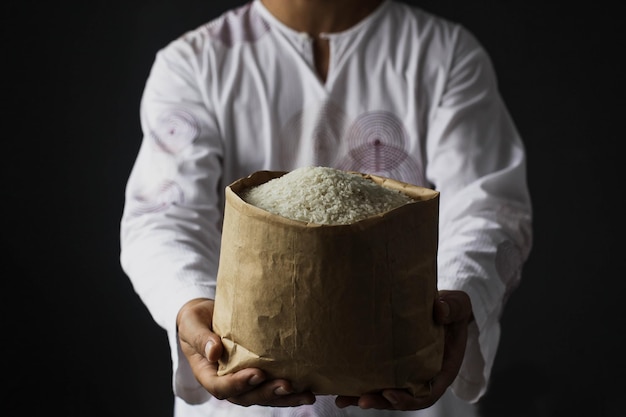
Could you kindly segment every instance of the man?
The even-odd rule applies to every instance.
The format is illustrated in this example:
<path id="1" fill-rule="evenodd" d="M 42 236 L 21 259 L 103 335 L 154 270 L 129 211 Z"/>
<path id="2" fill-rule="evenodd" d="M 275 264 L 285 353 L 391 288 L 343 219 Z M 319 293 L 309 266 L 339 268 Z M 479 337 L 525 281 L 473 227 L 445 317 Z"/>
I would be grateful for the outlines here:
<path id="1" fill-rule="evenodd" d="M 158 53 L 145 89 L 140 110 L 144 139 L 128 183 L 121 235 L 123 267 L 157 323 L 168 331 L 172 354 L 177 417 L 200 415 L 349 415 L 476 416 L 474 404 L 486 390 L 499 339 L 499 317 L 509 292 L 515 288 L 531 246 L 531 205 L 526 183 L 524 147 L 497 89 L 495 76 L 487 53 L 465 28 L 405 4 L 378 0 L 254 0 L 179 38 Z M 268 380 L 260 369 L 245 369 L 229 375 L 217 376 L 217 361 L 223 351 L 220 339 L 211 329 L 225 186 L 237 179 L 263 169 L 288 171 L 304 165 L 324 165 L 385 176 L 440 190 L 439 297 L 433 319 L 445 326 L 446 342 L 442 371 L 433 380 L 430 397 L 416 398 L 398 388 L 358 397 L 316 396 L 309 392 L 293 392 L 290 380 Z"/>

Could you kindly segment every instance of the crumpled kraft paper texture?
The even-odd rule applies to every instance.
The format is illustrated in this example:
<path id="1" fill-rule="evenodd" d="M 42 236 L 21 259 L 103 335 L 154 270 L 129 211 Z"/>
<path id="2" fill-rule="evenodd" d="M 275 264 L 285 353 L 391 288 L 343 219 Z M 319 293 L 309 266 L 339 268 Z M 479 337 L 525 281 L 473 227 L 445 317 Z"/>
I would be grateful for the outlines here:
<path id="1" fill-rule="evenodd" d="M 360 174 L 386 187 L 400 190 L 417 200 L 391 211 L 348 225 L 320 225 L 291 220 L 248 204 L 238 196 L 241 191 L 285 174 L 277 171 L 260 171 L 226 186 L 226 200 L 213 323 L 214 330 L 222 339 L 225 351 L 219 362 L 218 374 L 222 375 L 249 367 L 257 367 L 266 371 L 270 378 L 285 378 L 291 380 L 297 390 L 310 390 L 317 394 L 357 396 L 387 388 L 404 388 L 416 396 L 430 393 L 430 380 L 440 370 L 443 354 L 443 328 L 433 323 L 433 307 L 437 294 L 437 260 L 439 192 L 373 175 Z"/>

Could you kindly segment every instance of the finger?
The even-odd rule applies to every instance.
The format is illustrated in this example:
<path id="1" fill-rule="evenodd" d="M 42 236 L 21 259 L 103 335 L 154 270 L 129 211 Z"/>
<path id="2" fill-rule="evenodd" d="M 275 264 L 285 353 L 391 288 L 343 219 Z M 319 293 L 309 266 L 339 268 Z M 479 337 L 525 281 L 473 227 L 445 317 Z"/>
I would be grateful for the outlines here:
<path id="1" fill-rule="evenodd" d="M 432 395 L 421 397 L 415 397 L 405 390 L 392 389 L 382 390 L 381 394 L 367 394 L 360 397 L 358 402 L 358 406 L 363 409 L 380 409 L 401 410 L 405 411 L 410 410 L 416 410 L 426 408 L 432 406 L 439 397 Z"/>
<path id="2" fill-rule="evenodd" d="M 431 395 L 438 398 L 444 394 L 447 389 L 453 382 L 456 378 L 462 365 L 465 353 L 468 333 L 466 322 L 457 322 L 446 326 L 445 335 L 445 341 L 444 352 L 441 370 L 432 381 L 431 386 Z"/>
<path id="3" fill-rule="evenodd" d="M 347 396 L 337 396 L 335 399 L 335 403 L 337 407 L 341 408 L 345 408 L 351 406 L 356 406 L 358 405 L 359 397 Z"/>
<path id="4" fill-rule="evenodd" d="M 213 300 L 203 299 L 197 299 L 189 302 L 182 308 L 177 318 L 179 340 L 181 348 L 189 363 L 195 377 L 202 386 L 214 396 L 220 399 L 226 399 L 231 397 L 238 396 L 255 388 L 265 380 L 265 374 L 259 369 L 253 368 L 245 369 L 223 376 L 218 375 L 218 361 L 222 354 L 223 346 L 218 335 L 213 332 L 211 327 L 214 304 Z"/>
<path id="5" fill-rule="evenodd" d="M 228 399 L 239 396 L 249 391 L 256 389 L 258 385 L 264 382 L 265 378 L 261 370 L 254 368 L 248 368 L 229 374 L 217 376 L 217 365 L 211 364 L 205 360 L 203 364 L 209 364 L 204 367 L 204 365 L 196 366 L 193 370 L 195 376 L 199 383 L 213 396 L 222 400 Z"/>
<path id="6" fill-rule="evenodd" d="M 430 395 L 422 397 L 414 397 L 404 390 L 384 390 L 381 396 L 362 396 L 359 400 L 359 405 L 363 408 L 375 408 L 379 409 L 386 408 L 400 410 L 416 410 L 430 407 L 441 397 L 456 378 L 461 367 L 465 352 L 467 337 L 467 330 L 468 322 L 471 316 L 471 301 L 466 293 L 459 291 L 441 291 L 435 306 L 435 316 L 438 321 L 445 325 L 445 341 L 443 361 L 441 370 L 432 381 Z"/>
<path id="7" fill-rule="evenodd" d="M 310 392 L 295 393 L 290 383 L 285 380 L 273 380 L 262 384 L 257 388 L 236 396 L 229 398 L 229 401 L 240 405 L 247 406 L 252 404 L 279 407 L 289 407 L 298 406 L 306 404 L 312 404 L 316 401 L 314 394 Z"/>
<path id="8" fill-rule="evenodd" d="M 436 320 L 442 324 L 447 324 L 457 322 L 465 322 L 470 320 L 472 316 L 472 309 L 471 300 L 468 294 L 462 291 L 451 291 L 441 290 L 438 299 L 435 305 L 435 314 Z"/>
<path id="9" fill-rule="evenodd" d="M 189 302 L 180 310 L 177 319 L 178 334 L 181 344 L 187 344 L 194 351 L 206 357 L 209 361 L 214 362 L 218 360 L 222 353 L 221 341 L 218 335 L 213 332 L 211 327 L 214 304 L 214 300 L 204 299 L 197 299 Z"/>
<path id="10" fill-rule="evenodd" d="M 223 346 L 216 334 L 213 333 L 209 335 L 206 335 L 208 339 L 205 344 L 204 351 L 204 355 L 207 360 L 212 363 L 216 363 L 222 355 L 223 350 Z"/>
<path id="11" fill-rule="evenodd" d="M 417 410 L 427 408 L 433 405 L 438 400 L 439 396 L 435 395 L 431 390 L 431 394 L 427 396 L 415 397 L 406 391 L 402 390 L 384 390 L 382 393 L 383 398 L 388 402 L 389 408 L 399 410 Z"/>
<path id="12" fill-rule="evenodd" d="M 177 318 L 178 330 L 178 335 L 181 348 L 187 359 L 196 378 L 206 387 L 205 383 L 210 382 L 210 378 L 217 377 L 217 373 L 218 367 L 217 362 L 222 353 L 222 344 L 219 336 L 212 332 L 210 325 L 211 325 L 213 306 L 213 300 L 198 299 L 187 303 L 181 310 Z"/>
<path id="13" fill-rule="evenodd" d="M 358 400 L 358 406 L 363 409 L 394 409 L 393 405 L 380 393 L 374 394 L 365 394 L 361 396 Z"/>
<path id="14" fill-rule="evenodd" d="M 220 356 L 213 353 L 221 350 L 221 341 L 219 344 L 207 343 L 205 345 L 207 351 L 200 353 L 191 348 L 188 349 L 193 350 L 192 354 L 185 353 L 189 362 L 194 375 L 200 384 L 215 397 L 221 399 L 228 399 L 232 397 L 236 397 L 253 390 L 259 385 L 264 382 L 266 378 L 264 372 L 257 368 L 248 368 L 224 375 L 219 375 L 219 365 L 217 361 Z M 181 344 L 181 348 L 185 349 Z"/>
<path id="15" fill-rule="evenodd" d="M 442 325 L 448 322 L 450 313 L 450 307 L 448 303 L 444 300 L 440 298 L 436 298 L 434 305 L 434 317 L 436 323 Z"/>

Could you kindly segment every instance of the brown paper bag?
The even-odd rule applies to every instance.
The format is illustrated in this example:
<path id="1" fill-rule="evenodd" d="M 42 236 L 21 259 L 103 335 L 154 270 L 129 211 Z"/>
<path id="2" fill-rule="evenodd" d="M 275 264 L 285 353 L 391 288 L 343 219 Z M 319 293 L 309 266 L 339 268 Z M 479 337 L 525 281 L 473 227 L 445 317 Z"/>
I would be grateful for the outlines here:
<path id="1" fill-rule="evenodd" d="M 400 190 L 417 200 L 393 210 L 349 225 L 320 225 L 291 220 L 268 212 L 245 202 L 239 196 L 242 190 L 280 176 L 286 172 L 259 171 L 226 187 L 226 201 L 213 324 L 215 331 L 222 339 L 226 351 L 219 362 L 218 374 L 222 375 L 249 367 L 257 367 L 266 371 L 270 378 L 285 378 L 291 380 L 297 390 L 310 390 L 317 394 L 357 396 L 386 388 L 404 388 L 416 396 L 428 394 L 432 377 L 440 370 L 443 352 L 443 329 L 433 323 L 433 305 L 437 294 L 438 192 L 374 175 L 361 175 L 387 187 Z"/>

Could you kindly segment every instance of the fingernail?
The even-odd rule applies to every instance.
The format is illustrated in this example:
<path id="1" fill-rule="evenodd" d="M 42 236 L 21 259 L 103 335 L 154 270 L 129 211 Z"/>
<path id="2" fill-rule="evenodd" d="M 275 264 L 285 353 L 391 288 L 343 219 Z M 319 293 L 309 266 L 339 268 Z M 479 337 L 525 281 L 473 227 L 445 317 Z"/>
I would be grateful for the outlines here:
<path id="1" fill-rule="evenodd" d="M 280 386 L 274 390 L 274 394 L 277 395 L 287 395 L 292 393 L 288 391 L 284 388 L 285 387 Z"/>
<path id="2" fill-rule="evenodd" d="M 446 319 L 449 317 L 450 313 L 450 308 L 449 304 L 445 301 L 441 299 L 439 300 L 439 304 L 441 308 L 441 310 L 444 314 L 443 313 L 443 318 Z"/>
<path id="3" fill-rule="evenodd" d="M 393 393 L 387 392 L 383 392 L 383 394 L 384 398 L 388 401 L 393 405 L 399 404 L 398 403 L 398 401 L 396 397 Z"/>
<path id="4" fill-rule="evenodd" d="M 248 383 L 251 385 L 257 385 L 263 382 L 263 378 L 260 376 L 256 374 L 249 379 Z"/>
<path id="5" fill-rule="evenodd" d="M 210 353 L 210 352 L 213 346 L 214 346 L 214 342 L 211 340 L 210 340 L 206 343 L 205 348 L 205 356 L 208 360 Z"/>

